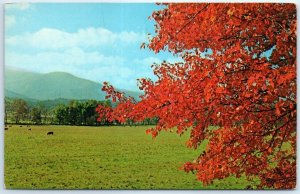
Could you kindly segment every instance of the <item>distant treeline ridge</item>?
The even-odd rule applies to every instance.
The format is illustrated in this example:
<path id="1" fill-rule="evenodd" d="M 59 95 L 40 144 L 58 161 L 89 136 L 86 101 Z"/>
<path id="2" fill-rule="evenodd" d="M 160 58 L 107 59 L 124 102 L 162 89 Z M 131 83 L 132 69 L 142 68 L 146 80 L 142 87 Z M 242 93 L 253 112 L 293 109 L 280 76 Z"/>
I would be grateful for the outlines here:
<path id="1" fill-rule="evenodd" d="M 47 104 L 41 102 L 39 103 L 30 103 L 23 99 L 11 98 L 5 97 L 5 124 L 40 124 L 63 125 L 85 125 L 89 126 L 110 125 L 120 125 L 120 123 L 116 121 L 110 122 L 105 121 L 97 122 L 98 114 L 95 110 L 98 105 L 100 104 L 111 107 L 112 105 L 110 100 L 99 101 L 95 100 L 71 100 L 66 103 L 59 103 L 55 105 L 51 106 L 47 106 Z M 145 119 L 145 121 L 138 123 L 133 123 L 132 121 L 128 121 L 125 125 L 152 125 L 157 123 L 157 119 Z"/>

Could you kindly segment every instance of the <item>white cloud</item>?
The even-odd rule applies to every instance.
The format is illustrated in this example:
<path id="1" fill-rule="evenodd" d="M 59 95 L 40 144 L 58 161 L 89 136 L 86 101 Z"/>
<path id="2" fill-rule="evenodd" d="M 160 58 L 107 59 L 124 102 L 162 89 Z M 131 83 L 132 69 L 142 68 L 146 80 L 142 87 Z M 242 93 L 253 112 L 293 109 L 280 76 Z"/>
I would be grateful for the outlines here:
<path id="1" fill-rule="evenodd" d="M 5 58 L 5 64 L 8 66 L 12 66 L 21 68 L 25 68 L 29 70 L 37 70 L 41 72 L 62 71 L 69 71 L 75 68 L 80 68 L 81 70 L 91 68 L 94 66 L 109 66 L 113 65 L 122 64 L 124 60 L 123 58 L 115 56 L 105 56 L 97 52 L 86 52 L 79 48 L 73 48 L 65 50 L 64 52 L 43 52 L 31 55 L 32 54 L 23 54 L 11 52 L 7 52 Z"/>
<path id="2" fill-rule="evenodd" d="M 123 42 L 127 43 L 131 44 L 129 43 L 135 42 L 139 42 L 141 43 L 146 40 L 145 35 L 143 34 L 138 34 L 136 33 L 131 31 L 131 32 L 124 31 L 122 32 L 118 35 L 118 39 Z"/>
<path id="3" fill-rule="evenodd" d="M 30 8 L 31 8 L 31 4 L 29 3 L 21 2 L 23 3 L 9 3 L 5 5 L 5 9 L 8 10 L 26 10 Z"/>
<path id="4" fill-rule="evenodd" d="M 9 3 L 5 4 L 5 28 L 7 29 L 12 27 L 16 25 L 17 21 L 21 20 L 21 21 L 26 19 L 23 18 L 17 18 L 14 14 L 19 11 L 24 11 L 29 10 L 33 8 L 33 6 L 32 4 L 23 2 L 24 3 Z"/>
<path id="5" fill-rule="evenodd" d="M 84 77 L 91 80 L 102 83 L 102 82 L 107 81 L 114 86 L 118 88 L 126 89 L 131 90 L 137 90 L 137 82 L 135 78 L 134 69 L 133 69 L 129 67 L 116 65 L 111 65 L 109 66 L 99 66 L 92 69 L 88 69 L 80 70 L 78 68 L 78 72 L 74 72 L 75 75 L 80 75 L 80 77 Z"/>
<path id="6" fill-rule="evenodd" d="M 87 48 L 94 47 L 109 46 L 113 46 L 116 44 L 126 44 L 139 43 L 144 41 L 144 34 L 133 32 L 129 32 L 125 31 L 118 33 L 116 33 L 104 28 L 92 28 L 80 29 L 74 33 L 65 32 L 57 29 L 47 28 L 43 28 L 36 32 L 32 33 L 28 33 L 21 35 L 12 36 L 6 38 L 6 44 L 10 46 L 20 47 L 29 46 L 36 49 L 53 50 L 64 49 L 76 47 Z"/>
<path id="7" fill-rule="evenodd" d="M 15 16 L 11 15 L 5 15 L 5 28 L 9 28 L 13 26 L 14 26 L 15 22 L 16 24 L 16 20 Z"/>

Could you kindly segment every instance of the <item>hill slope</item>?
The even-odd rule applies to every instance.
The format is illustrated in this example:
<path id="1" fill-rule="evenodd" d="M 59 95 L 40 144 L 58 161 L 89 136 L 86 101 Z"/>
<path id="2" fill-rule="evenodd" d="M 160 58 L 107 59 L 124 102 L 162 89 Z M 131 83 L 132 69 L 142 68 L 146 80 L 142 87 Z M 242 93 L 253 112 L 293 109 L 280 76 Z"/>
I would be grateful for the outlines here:
<path id="1" fill-rule="evenodd" d="M 13 92 L 9 90 L 5 89 L 5 97 L 11 98 L 15 98 L 28 99 L 28 97 L 15 92 Z"/>
<path id="2" fill-rule="evenodd" d="M 102 84 L 88 80 L 77 77 L 68 73 L 62 72 L 55 72 L 44 74 L 15 70 L 5 69 L 5 86 L 6 94 L 14 94 L 16 93 L 22 96 L 39 100 L 49 100 L 61 98 L 66 99 L 88 99 L 103 100 L 105 97 L 105 93 L 101 90 Z M 133 92 L 129 92 L 129 94 L 137 98 L 141 93 Z"/>

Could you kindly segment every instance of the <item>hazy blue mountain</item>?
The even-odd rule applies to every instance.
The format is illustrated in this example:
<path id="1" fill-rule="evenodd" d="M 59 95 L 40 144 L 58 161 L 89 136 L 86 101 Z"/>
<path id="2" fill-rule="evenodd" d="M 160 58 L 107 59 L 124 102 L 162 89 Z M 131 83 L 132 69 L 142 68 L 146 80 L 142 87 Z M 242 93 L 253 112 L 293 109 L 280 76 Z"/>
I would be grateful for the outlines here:
<path id="1" fill-rule="evenodd" d="M 13 92 L 9 90 L 5 89 L 5 96 L 9 98 L 15 98 L 28 99 L 28 97 L 15 92 Z"/>
<path id="2" fill-rule="evenodd" d="M 75 100 L 87 99 L 104 100 L 106 94 L 101 90 L 102 84 L 85 79 L 77 77 L 71 74 L 63 72 L 55 72 L 44 74 L 23 71 L 17 70 L 5 69 L 5 96 L 10 97 L 17 96 L 41 100 L 66 99 L 77 99 Z M 137 97 L 141 94 L 136 92 L 127 91 L 128 94 Z"/>
<path id="3" fill-rule="evenodd" d="M 39 100 L 33 99 L 28 97 L 15 92 L 13 92 L 9 90 L 5 89 L 5 100 L 20 99 L 22 99 L 26 101 L 29 106 L 35 105 L 36 104 L 40 102 Z"/>

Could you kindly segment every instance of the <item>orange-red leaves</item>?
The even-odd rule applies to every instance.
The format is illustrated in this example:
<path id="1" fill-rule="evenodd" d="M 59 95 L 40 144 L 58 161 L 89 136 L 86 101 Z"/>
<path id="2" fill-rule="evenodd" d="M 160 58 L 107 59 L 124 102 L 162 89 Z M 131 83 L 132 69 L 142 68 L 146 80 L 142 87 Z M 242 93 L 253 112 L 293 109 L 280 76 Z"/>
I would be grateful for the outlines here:
<path id="1" fill-rule="evenodd" d="M 276 106 L 276 115 L 279 116 L 280 116 L 281 112 L 280 111 L 279 103 L 276 103 L 275 108 Z"/>
<path id="2" fill-rule="evenodd" d="M 220 179 L 234 175 L 239 176 L 244 173 L 248 176 L 260 177 L 261 181 L 259 187 L 290 188 L 295 187 L 295 146 L 291 146 L 289 152 L 278 151 L 283 144 L 296 145 L 296 10 L 294 4 L 266 4 L 262 3 L 240 4 L 170 3 L 162 10 L 155 11 L 152 16 L 156 24 L 156 35 L 147 46 L 155 52 L 167 49 L 174 54 L 182 56 L 183 62 L 172 64 L 165 61 L 160 64 L 153 65 L 153 72 L 157 77 L 157 81 L 153 82 L 148 79 L 139 79 L 139 86 L 145 93 L 139 102 L 129 99 L 122 93 L 116 91 L 106 82 L 103 88 L 111 98 L 120 103 L 112 111 L 111 118 L 123 122 L 129 119 L 140 121 L 147 118 L 157 118 L 158 122 L 155 128 L 145 131 L 154 137 L 158 136 L 159 131 L 177 127 L 177 133 L 182 134 L 186 129 L 190 129 L 190 137 L 187 146 L 197 149 L 205 138 L 209 141 L 205 152 L 200 154 L 195 162 L 185 163 L 184 171 L 196 171 L 197 178 L 205 184 L 209 184 L 215 179 Z M 268 165 L 270 159 L 278 163 L 278 171 Z M 200 54 L 209 48 L 212 52 L 207 56 Z"/>

